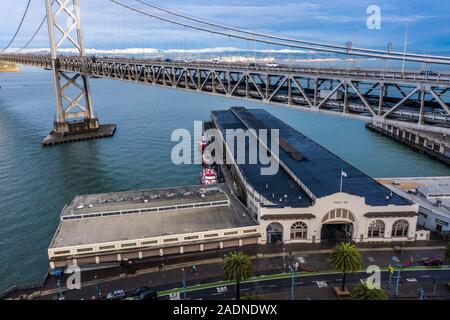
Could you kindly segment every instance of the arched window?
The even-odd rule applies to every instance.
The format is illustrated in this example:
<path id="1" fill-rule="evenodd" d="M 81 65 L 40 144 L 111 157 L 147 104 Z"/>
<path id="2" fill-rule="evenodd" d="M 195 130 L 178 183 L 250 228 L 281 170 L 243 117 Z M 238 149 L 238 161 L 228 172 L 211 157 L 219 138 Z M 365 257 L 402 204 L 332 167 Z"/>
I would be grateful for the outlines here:
<path id="1" fill-rule="evenodd" d="M 369 225 L 368 232 L 368 236 L 369 238 L 378 237 L 384 237 L 385 225 L 385 223 L 381 220 L 374 220 L 376 221 L 372 221 Z"/>
<path id="2" fill-rule="evenodd" d="M 328 220 L 334 219 L 345 220 L 349 220 L 353 222 L 355 221 L 355 219 L 353 215 L 349 210 L 340 208 L 338 209 L 334 209 L 330 211 L 323 217 L 322 221 L 323 223 L 327 221 Z"/>
<path id="3" fill-rule="evenodd" d="M 398 220 L 393 224 L 392 231 L 392 237 L 406 237 L 408 234 L 409 224 L 407 220 L 401 219 L 402 220 Z"/>
<path id="4" fill-rule="evenodd" d="M 291 227 L 291 238 L 292 240 L 297 239 L 306 239 L 307 237 L 307 226 L 304 222 L 298 221 L 299 222 L 295 222 Z"/>

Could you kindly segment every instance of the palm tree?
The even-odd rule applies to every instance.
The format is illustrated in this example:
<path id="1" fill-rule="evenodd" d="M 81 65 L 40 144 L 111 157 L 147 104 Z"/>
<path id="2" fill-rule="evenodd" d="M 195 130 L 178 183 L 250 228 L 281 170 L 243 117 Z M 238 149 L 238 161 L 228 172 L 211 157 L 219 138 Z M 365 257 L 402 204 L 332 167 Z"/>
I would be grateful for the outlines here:
<path id="1" fill-rule="evenodd" d="M 331 262 L 335 269 L 343 273 L 342 287 L 342 291 L 345 291 L 345 287 L 346 273 L 351 272 L 355 272 L 360 270 L 362 265 L 362 258 L 359 252 L 357 247 L 349 243 L 340 243 L 334 247 L 330 257 Z"/>
<path id="2" fill-rule="evenodd" d="M 450 263 L 450 243 L 448 243 L 445 251 L 445 260 Z"/>
<path id="3" fill-rule="evenodd" d="M 249 257 L 242 252 L 231 252 L 225 256 L 224 267 L 225 275 L 228 280 L 236 281 L 236 299 L 240 301 L 240 282 L 248 279 L 251 275 L 251 262 Z"/>
<path id="4" fill-rule="evenodd" d="M 363 283 L 358 284 L 351 292 L 352 299 L 357 300 L 386 300 L 389 298 L 388 297 L 384 290 L 375 288 L 370 289 L 367 284 L 366 282 L 361 282 Z"/>

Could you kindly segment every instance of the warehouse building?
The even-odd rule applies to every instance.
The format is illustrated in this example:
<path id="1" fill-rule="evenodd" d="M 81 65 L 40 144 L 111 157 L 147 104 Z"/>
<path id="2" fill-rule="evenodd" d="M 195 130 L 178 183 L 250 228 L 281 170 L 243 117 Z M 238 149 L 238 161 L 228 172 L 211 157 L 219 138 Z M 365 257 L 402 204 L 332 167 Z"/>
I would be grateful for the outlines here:
<path id="1" fill-rule="evenodd" d="M 398 195 L 313 141 L 264 110 L 235 107 L 228 110 L 212 111 L 212 126 L 218 129 L 229 159 L 235 159 L 225 166 L 230 171 L 236 191 L 260 225 L 261 236 L 260 243 L 273 243 L 281 241 L 285 243 L 318 243 L 325 240 L 335 239 L 350 240 L 356 242 L 383 242 L 425 240 L 429 237 L 429 232 L 422 230 L 416 230 L 418 215 L 418 205 Z M 249 130 L 258 136 L 259 129 L 279 129 L 279 148 L 278 155 L 267 145 L 267 153 L 272 155 L 279 163 L 279 171 L 274 175 L 260 175 L 261 163 L 253 165 L 238 163 L 227 139 L 227 130 L 236 129 Z"/>
<path id="2" fill-rule="evenodd" d="M 221 184 L 213 186 L 198 186 L 101 194 L 78 196 L 63 209 L 60 219 L 60 223 L 48 250 L 51 269 L 58 268 L 74 264 L 81 266 L 137 260 L 146 258 L 198 252 L 243 246 L 257 243 L 260 236 L 257 222 L 250 217 L 246 208 L 234 196 L 230 194 L 226 185 Z"/>

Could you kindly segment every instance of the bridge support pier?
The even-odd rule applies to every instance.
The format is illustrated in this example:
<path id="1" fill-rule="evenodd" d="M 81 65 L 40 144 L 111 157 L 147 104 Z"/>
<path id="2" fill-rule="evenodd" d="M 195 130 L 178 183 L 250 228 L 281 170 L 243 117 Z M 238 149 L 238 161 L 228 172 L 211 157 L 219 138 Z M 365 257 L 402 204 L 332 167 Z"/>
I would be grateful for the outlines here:
<path id="1" fill-rule="evenodd" d="M 77 53 L 87 65 L 88 60 L 85 56 L 85 52 L 80 14 L 79 0 L 71 0 L 59 1 L 45 0 L 46 6 L 48 29 L 50 44 L 51 57 L 56 97 L 56 117 L 53 130 L 43 142 L 43 145 L 49 145 L 112 136 L 115 131 L 115 125 L 100 125 L 97 116 L 95 115 L 90 95 L 89 79 L 85 74 L 66 71 L 58 58 L 58 50 L 62 47 L 74 49 Z"/>

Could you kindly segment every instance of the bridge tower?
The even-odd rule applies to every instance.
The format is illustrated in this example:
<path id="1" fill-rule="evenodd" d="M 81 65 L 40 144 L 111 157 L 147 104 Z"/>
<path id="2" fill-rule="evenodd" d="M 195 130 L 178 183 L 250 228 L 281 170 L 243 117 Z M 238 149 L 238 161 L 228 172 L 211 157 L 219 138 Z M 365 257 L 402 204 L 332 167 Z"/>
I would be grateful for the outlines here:
<path id="1" fill-rule="evenodd" d="M 58 53 L 61 48 L 68 48 L 72 49 L 81 57 L 85 57 L 85 47 L 84 49 L 82 26 L 80 16 L 79 0 L 45 0 L 46 6 L 48 29 L 56 98 L 56 116 L 53 134 L 61 136 L 69 135 L 79 133 L 86 133 L 95 131 L 99 129 L 99 123 L 94 111 L 90 95 L 89 78 L 83 74 L 64 72 L 61 68 L 58 58 Z"/>

